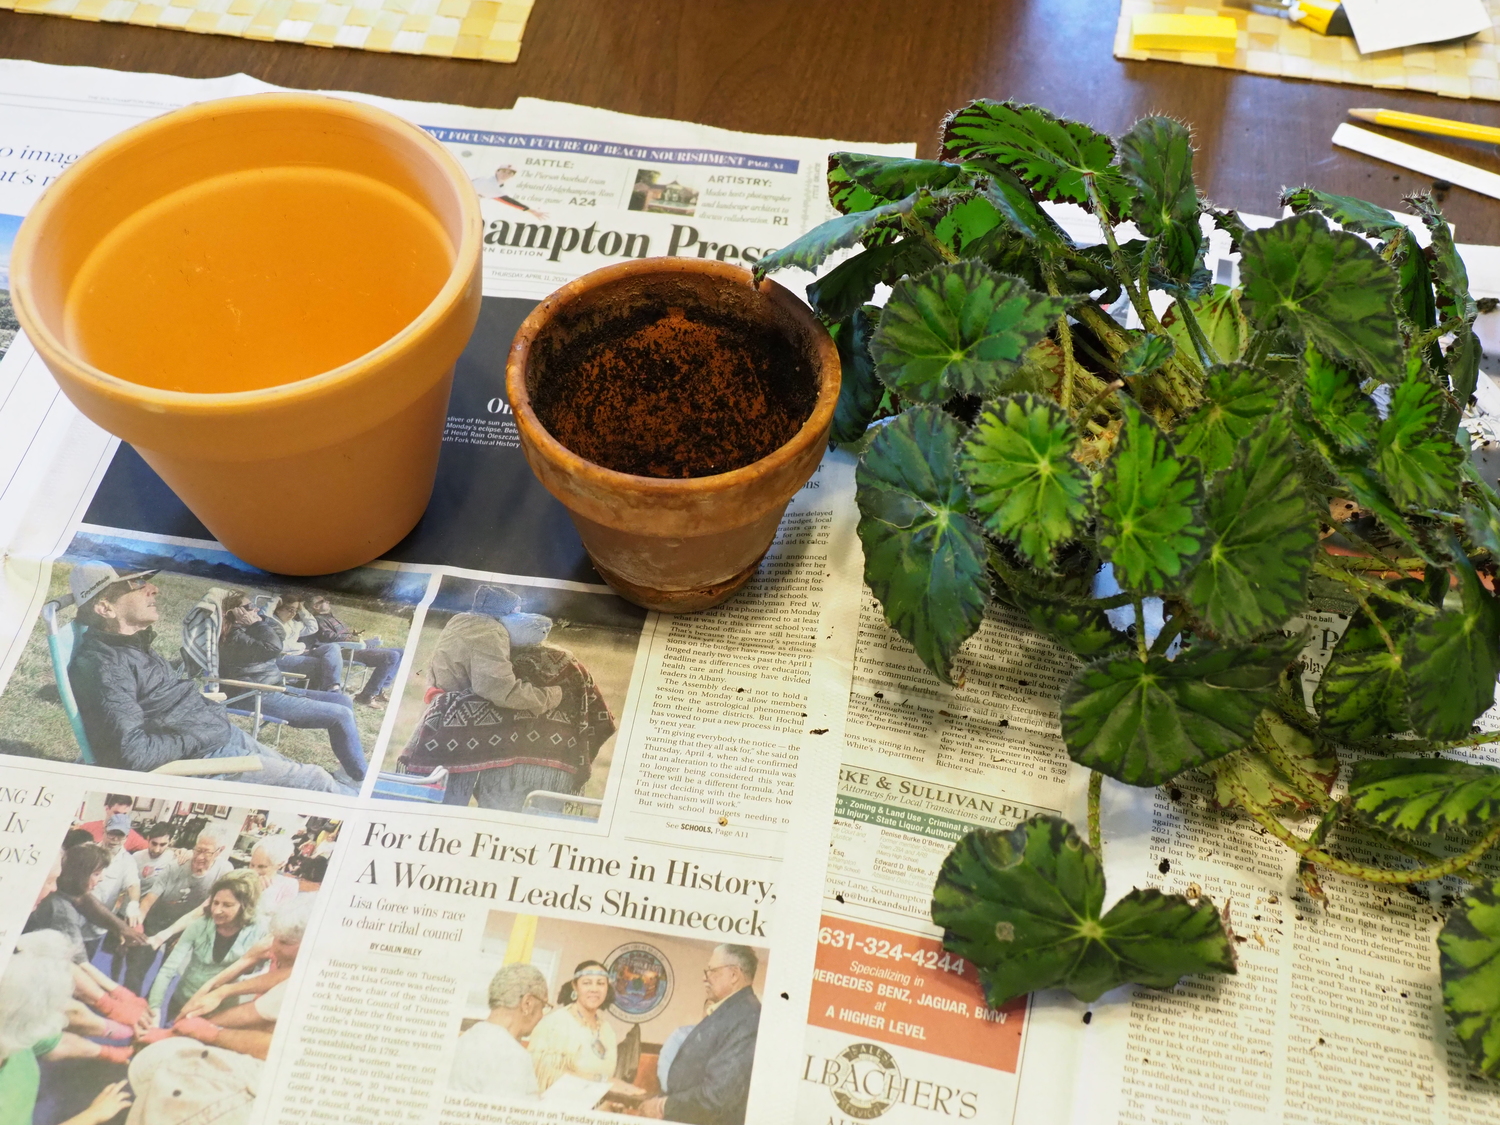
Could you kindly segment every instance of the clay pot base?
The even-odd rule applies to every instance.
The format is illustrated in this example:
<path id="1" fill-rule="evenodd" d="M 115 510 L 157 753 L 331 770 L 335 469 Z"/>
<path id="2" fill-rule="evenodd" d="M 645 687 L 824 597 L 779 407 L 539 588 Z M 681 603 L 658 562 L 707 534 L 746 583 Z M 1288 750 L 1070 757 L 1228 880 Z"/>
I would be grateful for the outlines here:
<path id="1" fill-rule="evenodd" d="M 689 613 L 711 608 L 725 601 L 747 583 L 754 574 L 764 557 L 764 552 L 747 567 L 727 580 L 716 584 L 681 590 L 656 589 L 634 584 L 615 573 L 590 556 L 594 566 L 612 590 L 624 599 L 645 609 L 671 613 Z"/>

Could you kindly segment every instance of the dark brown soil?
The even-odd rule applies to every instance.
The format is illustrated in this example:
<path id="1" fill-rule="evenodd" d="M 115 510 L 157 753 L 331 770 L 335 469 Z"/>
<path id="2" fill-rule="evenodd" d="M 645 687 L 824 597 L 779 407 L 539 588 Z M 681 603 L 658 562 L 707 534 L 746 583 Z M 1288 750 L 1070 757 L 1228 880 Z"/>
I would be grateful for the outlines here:
<path id="1" fill-rule="evenodd" d="M 620 472 L 664 478 L 700 477 L 730 471 L 761 459 L 791 439 L 811 413 L 818 393 L 810 366 L 790 340 L 772 328 L 717 317 L 696 309 L 656 308 L 585 333 L 552 355 L 532 391 L 533 406 L 544 427 L 565 447 L 592 462 Z"/>

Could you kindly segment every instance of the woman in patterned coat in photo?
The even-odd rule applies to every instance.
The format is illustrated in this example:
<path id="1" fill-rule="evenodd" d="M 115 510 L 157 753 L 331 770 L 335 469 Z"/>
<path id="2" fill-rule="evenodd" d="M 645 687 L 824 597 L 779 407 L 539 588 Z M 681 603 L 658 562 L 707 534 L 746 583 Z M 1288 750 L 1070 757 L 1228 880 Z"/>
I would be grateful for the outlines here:
<path id="1" fill-rule="evenodd" d="M 528 794 L 538 790 L 577 795 L 588 780 L 595 755 L 617 727 L 612 714 L 585 667 L 565 650 L 544 644 L 554 623 L 547 616 L 518 612 L 521 597 L 507 587 L 487 586 L 479 589 L 472 612 L 456 614 L 443 629 L 429 664 L 426 712 L 400 759 L 407 773 L 425 774 L 440 766 L 450 771 L 444 804 L 468 805 L 471 795 L 480 807 L 520 812 Z"/>

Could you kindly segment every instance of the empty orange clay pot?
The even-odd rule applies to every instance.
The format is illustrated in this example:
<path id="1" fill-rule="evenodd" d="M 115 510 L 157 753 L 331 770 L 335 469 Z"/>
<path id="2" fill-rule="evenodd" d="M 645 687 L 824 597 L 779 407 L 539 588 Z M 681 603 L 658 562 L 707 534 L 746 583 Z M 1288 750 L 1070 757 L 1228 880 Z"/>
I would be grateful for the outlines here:
<path id="1" fill-rule="evenodd" d="M 772 541 L 787 503 L 813 474 L 825 450 L 841 380 L 835 344 L 804 303 L 773 281 L 754 282 L 748 270 L 715 261 L 656 257 L 599 269 L 563 287 L 539 305 L 519 328 L 507 361 L 507 389 L 526 457 L 542 484 L 567 507 L 596 568 L 617 593 L 640 606 L 670 612 L 693 612 L 721 603 L 747 582 Z M 736 444 L 756 458 L 726 471 L 710 471 L 717 464 L 733 465 Z M 753 378 L 737 378 L 750 351 L 762 357 Z M 674 395 L 701 408 L 674 413 L 665 405 Z M 636 471 L 620 471 L 580 455 L 578 448 Z M 659 348 L 680 349 L 663 365 Z M 740 337 L 765 346 L 736 349 Z"/>
<path id="2" fill-rule="evenodd" d="M 299 94 L 269 94 L 198 104 L 137 126 L 89 152 L 48 189 L 21 226 L 12 252 L 12 294 L 19 320 L 65 393 L 94 423 L 129 442 L 229 550 L 260 568 L 290 574 L 327 573 L 366 563 L 397 543 L 418 521 L 432 490 L 454 364 L 473 330 L 480 304 L 481 221 L 477 199 L 458 163 L 428 134 L 384 111 L 347 101 Z"/>

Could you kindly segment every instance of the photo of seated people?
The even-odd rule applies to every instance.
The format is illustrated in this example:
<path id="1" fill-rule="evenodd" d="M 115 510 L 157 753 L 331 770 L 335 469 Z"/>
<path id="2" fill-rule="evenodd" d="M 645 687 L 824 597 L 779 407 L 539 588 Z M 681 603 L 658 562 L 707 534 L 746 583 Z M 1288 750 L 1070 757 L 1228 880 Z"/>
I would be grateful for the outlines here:
<path id="1" fill-rule="evenodd" d="M 617 721 L 627 693 L 646 613 L 611 594 L 445 576 L 422 626 L 375 796 L 544 815 L 597 819 L 612 759 Z"/>
<path id="2" fill-rule="evenodd" d="M 425 595 L 428 576 L 368 567 L 315 581 L 337 583 L 342 588 L 288 586 L 218 550 L 159 543 L 91 531 L 81 533 L 53 568 L 46 603 L 0 701 L 0 751 L 146 772 L 155 771 L 351 795 L 360 792 L 399 671 L 415 606 Z"/>
<path id="3" fill-rule="evenodd" d="M 340 827 L 339 822 L 283 810 L 205 805 L 139 793 L 88 793 L 66 834 L 0 982 L 0 1120 L 9 1125 L 103 1125 L 128 1118 L 136 1125 L 201 1119 L 228 1125 L 247 1122 L 286 991 Z"/>
<path id="4" fill-rule="evenodd" d="M 514 1103 L 537 1103 L 575 1111 L 596 1108 L 636 1117 L 711 1125 L 743 1125 L 759 1023 L 766 951 L 737 944 L 721 944 L 564 920 L 494 911 L 489 914 L 479 957 L 468 969 L 465 1010 L 448 1080 L 450 1093 Z"/>

